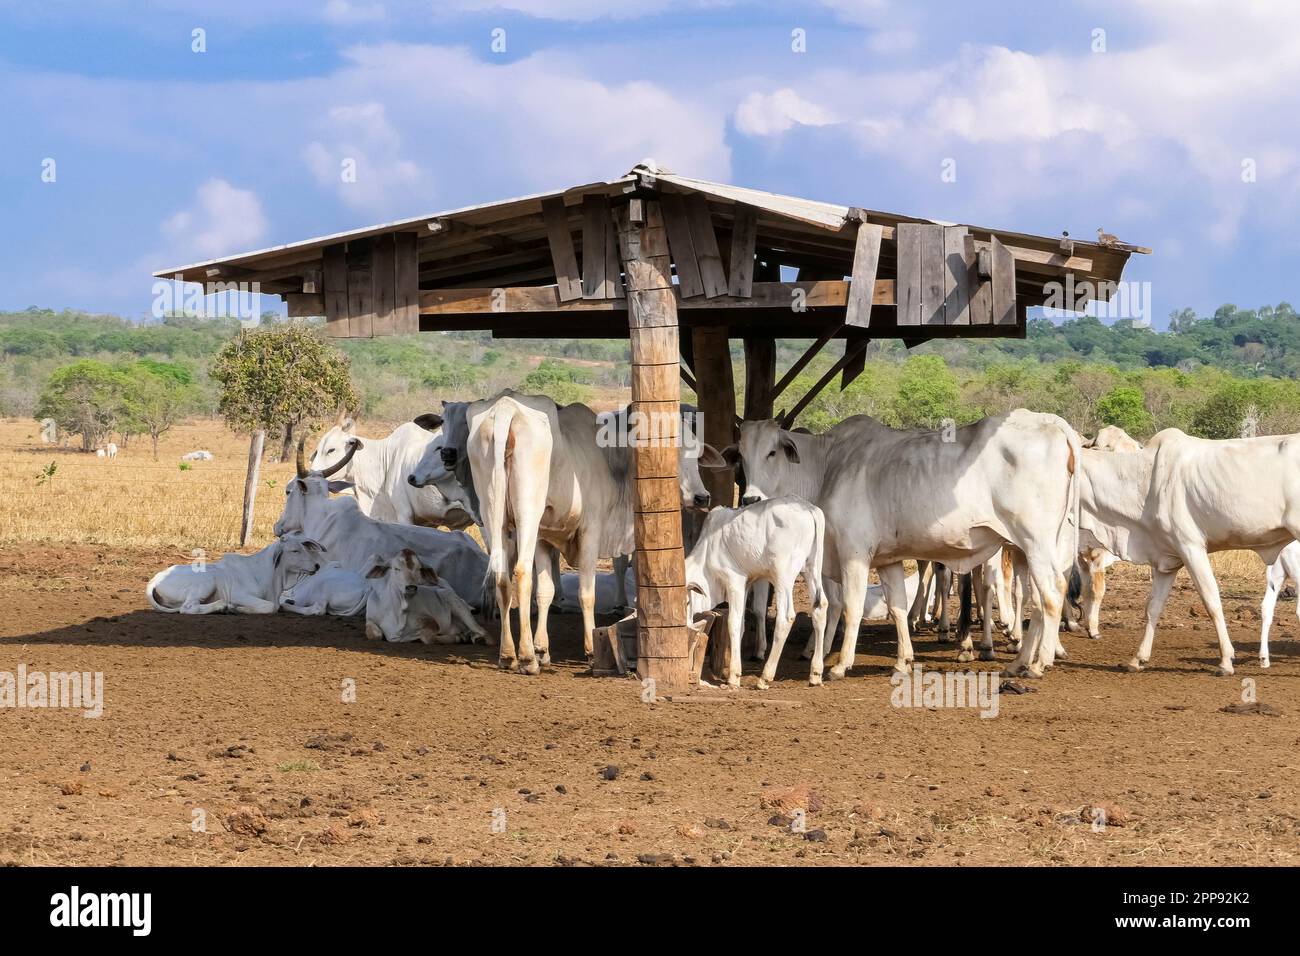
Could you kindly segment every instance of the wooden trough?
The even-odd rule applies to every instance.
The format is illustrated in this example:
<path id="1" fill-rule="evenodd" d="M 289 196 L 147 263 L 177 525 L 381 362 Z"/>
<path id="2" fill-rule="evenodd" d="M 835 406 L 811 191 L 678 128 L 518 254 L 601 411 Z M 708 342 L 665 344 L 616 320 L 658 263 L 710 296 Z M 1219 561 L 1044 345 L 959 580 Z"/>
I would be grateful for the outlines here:
<path id="1" fill-rule="evenodd" d="M 392 222 L 157 272 L 159 278 L 245 287 L 284 297 L 290 317 L 323 317 L 327 335 L 361 337 L 436 331 L 490 330 L 494 337 L 627 338 L 631 344 L 633 409 L 676 421 L 682 380 L 698 395 L 703 440 L 721 449 L 734 441 L 738 415 L 730 339 L 744 341 L 744 419 L 769 419 L 780 406 L 789 424 L 838 376 L 842 390 L 863 372 L 871 339 L 896 337 L 909 346 L 940 337 L 1024 337 L 1027 307 L 1044 304 L 1056 283 L 1072 282 L 1077 298 L 1109 298 L 1131 253 L 1149 250 L 953 224 L 803 199 L 686 177 L 642 165 L 611 181 Z M 700 671 L 694 651 L 700 643 L 687 624 L 675 454 L 649 445 L 635 446 L 635 558 L 638 575 L 636 668 L 665 691 L 686 686 Z M 782 400 L 796 378 L 833 340 L 844 340 L 843 353 L 809 390 L 791 404 Z M 776 341 L 782 338 L 810 341 L 802 355 L 778 378 Z M 733 475 L 719 470 L 707 478 L 715 501 L 733 502 Z M 611 644 L 602 671 L 628 667 L 627 648 Z"/>

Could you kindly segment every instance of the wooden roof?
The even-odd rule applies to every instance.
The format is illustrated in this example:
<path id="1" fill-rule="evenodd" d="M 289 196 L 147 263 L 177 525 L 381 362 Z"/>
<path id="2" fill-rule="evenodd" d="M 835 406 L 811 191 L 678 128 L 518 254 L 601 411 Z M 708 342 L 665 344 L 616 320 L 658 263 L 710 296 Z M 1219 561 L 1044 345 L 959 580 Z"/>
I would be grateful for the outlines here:
<path id="1" fill-rule="evenodd" d="M 422 329 L 490 329 L 499 335 L 573 336 L 626 334 L 625 304 L 615 258 L 595 270 L 598 277 L 612 272 L 614 281 L 599 294 L 570 294 L 571 270 L 590 271 L 592 260 L 611 254 L 607 229 L 590 217 L 635 197 L 661 198 L 670 212 L 676 195 L 692 204 L 692 228 L 698 230 L 705 210 L 723 262 L 722 283 L 727 285 L 728 252 L 734 239 L 752 244 L 755 273 L 746 293 L 710 287 L 702 298 L 682 288 L 681 324 L 726 324 L 736 333 L 766 331 L 781 337 L 816 337 L 847 304 L 862 225 L 878 226 L 870 301 L 878 306 L 870 325 L 872 336 L 1023 335 L 1024 308 L 1044 303 L 1044 283 L 1073 276 L 1077 300 L 1107 299 L 1111 285 L 1119 280 L 1130 253 L 1150 251 L 952 223 L 787 196 L 682 176 L 640 165 L 622 177 L 563 190 L 440 212 L 162 270 L 154 276 L 202 283 L 257 282 L 263 292 L 286 296 L 291 315 L 329 315 L 336 334 L 381 334 Z M 950 243 L 967 237 L 967 259 L 985 269 L 983 252 L 1003 246 L 1014 262 L 1016 328 L 983 326 L 905 328 L 893 308 L 899 300 L 899 235 L 921 235 L 912 225 L 944 229 Z M 376 274 L 385 282 L 352 308 L 391 310 L 392 320 L 350 328 L 334 321 L 358 275 L 368 284 Z M 689 250 L 684 259 L 672 227 L 685 231 L 684 221 L 667 221 L 678 279 L 693 279 Z M 779 265 L 796 269 L 808 311 L 792 314 L 789 303 L 797 285 L 780 281 Z M 353 279 L 343 292 L 330 313 L 331 269 L 345 270 Z M 504 290 L 504 301 L 484 301 L 495 290 Z M 604 249 L 583 249 L 594 238 Z M 390 282 L 395 255 L 398 276 Z"/>

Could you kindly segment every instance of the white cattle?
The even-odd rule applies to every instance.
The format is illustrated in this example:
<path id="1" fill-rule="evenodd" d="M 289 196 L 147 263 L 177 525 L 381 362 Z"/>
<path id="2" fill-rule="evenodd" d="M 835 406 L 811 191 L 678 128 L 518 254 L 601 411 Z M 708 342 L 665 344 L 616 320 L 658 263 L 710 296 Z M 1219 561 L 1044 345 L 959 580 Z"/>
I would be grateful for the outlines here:
<path id="1" fill-rule="evenodd" d="M 597 573 L 595 583 L 595 613 L 600 614 L 615 613 L 627 607 L 629 599 L 634 602 L 636 591 L 636 578 L 634 569 L 630 566 L 625 569 L 621 586 L 619 573 Z M 580 575 L 575 572 L 566 572 L 559 576 L 560 585 L 553 606 L 556 611 L 562 613 L 577 613 L 581 611 L 580 596 Z"/>
<path id="2" fill-rule="evenodd" d="M 795 616 L 793 587 L 802 572 L 812 608 L 814 646 L 809 682 L 814 685 L 822 683 L 827 602 L 822 586 L 822 559 L 824 551 L 825 519 L 820 509 L 799 497 L 789 496 L 764 500 L 743 508 L 714 507 L 709 513 L 685 566 L 691 620 L 727 601 L 729 607 L 727 619 L 731 651 L 727 681 L 731 687 L 739 687 L 742 667 L 741 644 L 744 622 L 745 595 L 750 586 L 761 580 L 775 590 L 775 620 L 773 646 L 757 683 L 761 690 L 770 685 Z"/>
<path id="3" fill-rule="evenodd" d="M 463 532 L 447 532 L 432 528 L 378 521 L 363 514 L 354 498 L 347 497 L 330 498 L 331 493 L 346 490 L 351 484 L 330 477 L 345 467 L 347 458 L 322 471 L 307 471 L 300 441 L 298 459 L 298 476 L 287 483 L 285 508 L 275 527 L 276 533 L 300 532 L 320 543 L 334 561 L 351 570 L 366 572 L 372 555 L 391 556 L 406 547 L 416 552 L 424 565 L 434 570 L 441 579 L 472 605 L 482 605 L 488 557 L 475 541 Z"/>
<path id="4" fill-rule="evenodd" d="M 1186 567 L 1215 627 L 1220 650 L 1219 675 L 1232 675 L 1234 652 L 1224 619 L 1219 592 L 1208 555 L 1221 550 L 1253 550 L 1269 565 L 1300 533 L 1300 434 L 1220 441 L 1194 438 L 1176 429 L 1166 429 L 1152 438 L 1145 448 L 1134 452 L 1084 451 L 1080 526 L 1082 547 L 1100 547 L 1126 561 L 1151 565 L 1152 577 L 1143 639 L 1127 670 L 1140 670 L 1148 663 L 1153 648 L 1155 628 L 1179 568 Z"/>
<path id="5" fill-rule="evenodd" d="M 327 615 L 347 617 L 359 614 L 365 609 L 370 587 L 361 573 L 345 567 L 335 560 L 322 565 L 319 569 L 282 592 L 279 603 L 282 610 L 303 615 Z"/>
<path id="6" fill-rule="evenodd" d="M 168 613 L 205 614 L 225 611 L 264 614 L 278 610 L 278 599 L 287 584 L 298 576 L 310 574 L 319 568 L 322 548 L 318 542 L 300 535 L 286 534 L 282 539 L 252 555 L 230 554 L 210 563 L 198 561 L 188 565 L 175 565 L 155 574 L 146 587 L 146 597 L 155 610 Z"/>
<path id="7" fill-rule="evenodd" d="M 828 599 L 828 622 L 824 640 L 824 657 L 829 657 L 841 621 L 838 609 L 843 607 L 839 582 L 833 578 L 823 576 L 823 587 Z M 890 614 L 881 584 L 869 584 L 865 601 L 862 620 L 867 623 L 887 620 Z M 764 583 L 755 585 L 753 602 L 751 608 L 758 617 L 759 625 L 758 637 L 759 655 L 766 656 L 766 608 L 768 589 Z M 910 605 L 921 593 L 922 578 L 918 572 L 905 577 L 905 589 Z M 801 659 L 811 659 L 815 649 L 815 634 L 810 634 L 801 655 Z M 760 610 L 760 588 L 762 593 L 762 610 Z"/>
<path id="8" fill-rule="evenodd" d="M 106 451 L 103 447 L 96 449 L 95 453 L 97 457 L 102 459 L 106 457 Z"/>
<path id="9" fill-rule="evenodd" d="M 1277 558 L 1266 570 L 1266 588 L 1261 607 L 1261 616 L 1262 620 L 1259 658 L 1260 668 L 1268 668 L 1271 664 L 1268 646 L 1268 637 L 1273 617 L 1275 605 L 1281 591 L 1287 583 L 1300 584 L 1300 541 L 1293 541 L 1280 552 Z M 1300 615 L 1300 601 L 1297 601 L 1297 614 Z"/>
<path id="10" fill-rule="evenodd" d="M 431 433 L 413 422 L 404 423 L 382 439 L 359 439 L 355 434 L 355 421 L 348 417 L 343 417 L 322 436 L 309 463 L 311 470 L 323 470 L 343 460 L 350 446 L 356 444 L 357 450 L 338 474 L 339 478 L 352 482 L 358 504 L 364 514 L 377 519 L 429 526 L 444 525 L 454 529 L 463 528 L 472 523 L 472 517 L 458 501 L 448 501 L 436 486 L 419 487 L 409 480 L 410 474 L 426 453 L 440 446 L 442 436 L 436 432 Z"/>
<path id="11" fill-rule="evenodd" d="M 366 577 L 370 585 L 366 605 L 366 638 L 402 642 L 421 641 L 426 644 L 487 643 L 488 635 L 475 619 L 469 606 L 449 587 L 442 583 L 435 572 L 422 564 L 420 557 L 411 549 L 404 549 L 389 559 L 374 558 Z"/>
<path id="12" fill-rule="evenodd" d="M 204 450 L 194 450 L 180 457 L 182 461 L 209 461 L 214 460 L 214 456 L 210 451 Z"/>
<path id="13" fill-rule="evenodd" d="M 578 403 L 559 408 L 550 399 L 507 391 L 493 399 L 472 403 L 444 403 L 445 418 L 426 416 L 444 427 L 443 463 L 466 485 L 464 462 L 479 500 L 484 536 L 492 556 L 498 606 L 502 611 L 501 667 L 510 668 L 517 662 L 507 612 L 512 602 L 527 610 L 535 573 L 538 622 L 535 635 L 527 614 L 521 613 L 518 667 L 528 674 L 550 660 L 546 618 L 555 593 L 552 550 L 558 550 L 579 573 L 579 601 L 583 616 L 584 650 L 591 656 L 595 609 L 595 574 L 598 559 L 630 553 L 633 547 L 632 508 L 635 486 L 630 437 L 634 431 L 667 435 L 670 423 L 649 422 L 624 415 L 599 419 L 591 409 Z M 719 467 L 722 462 L 716 451 L 685 433 L 679 420 L 671 425 L 671 435 L 683 434 L 676 446 L 682 507 L 706 508 L 709 500 L 698 470 L 701 460 Z"/>
<path id="14" fill-rule="evenodd" d="M 1040 595 L 1041 619 L 1006 672 L 1040 675 L 1054 660 L 1067 571 L 1076 552 L 1078 437 L 1066 422 L 1054 416 L 1019 410 L 946 432 L 891 429 L 863 415 L 846 419 L 822 435 L 791 434 L 772 421 L 742 423 L 740 445 L 731 451 L 743 464 L 748 485 L 745 502 L 794 493 L 820 506 L 827 517 L 826 573 L 840 578 L 844 593 L 845 641 L 831 677 L 842 677 L 852 664 L 872 566 L 877 567 L 899 640 L 895 670 L 906 673 L 914 657 L 907 622 L 908 605 L 902 560 L 909 558 L 935 559 L 959 574 L 985 561 L 1007 542 L 1017 545 L 1026 554 L 1030 576 Z"/>

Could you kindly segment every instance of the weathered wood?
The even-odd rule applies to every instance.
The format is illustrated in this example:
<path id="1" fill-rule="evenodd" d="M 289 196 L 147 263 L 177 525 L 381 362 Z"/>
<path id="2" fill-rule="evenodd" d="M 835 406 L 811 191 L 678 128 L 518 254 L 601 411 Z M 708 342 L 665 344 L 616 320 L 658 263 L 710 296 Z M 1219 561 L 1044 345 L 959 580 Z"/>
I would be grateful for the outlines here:
<path id="1" fill-rule="evenodd" d="M 621 273 L 621 262 L 619 257 L 617 237 L 612 219 L 607 218 L 606 227 L 606 242 L 605 246 L 606 256 L 606 288 L 610 298 L 623 299 L 625 295 Z"/>
<path id="2" fill-rule="evenodd" d="M 944 277 L 945 325 L 971 325 L 970 307 L 970 277 L 975 265 L 973 257 L 969 259 L 966 246 L 967 230 L 964 226 L 944 227 Z"/>
<path id="3" fill-rule="evenodd" d="M 1014 258 L 1006 247 L 994 236 L 991 243 L 992 249 L 992 315 L 994 325 L 1013 325 L 1017 324 L 1015 280 L 1016 265 Z"/>
<path id="4" fill-rule="evenodd" d="M 900 326 L 910 326 L 921 325 L 922 319 L 921 224 L 909 223 L 900 223 L 897 228 L 897 321 Z"/>
<path id="5" fill-rule="evenodd" d="M 921 279 L 922 325 L 946 325 L 945 314 L 944 279 L 945 267 L 943 225 L 924 224 L 919 227 L 921 234 Z"/>
<path id="6" fill-rule="evenodd" d="M 704 288 L 683 195 L 666 193 L 662 197 L 662 211 L 672 257 L 676 268 L 681 298 L 690 298 L 703 295 Z"/>
<path id="7" fill-rule="evenodd" d="M 965 237 L 966 255 L 974 264 L 969 273 L 970 324 L 974 326 L 988 326 L 992 321 L 991 250 L 976 250 L 974 240 L 969 235 Z"/>
<path id="8" fill-rule="evenodd" d="M 744 419 L 749 420 L 764 420 L 773 417 L 776 392 L 776 339 L 770 336 L 746 336 L 744 340 L 745 370 Z"/>
<path id="9" fill-rule="evenodd" d="M 869 327 L 871 308 L 874 299 L 875 285 L 881 249 L 882 227 L 863 222 L 859 226 L 856 239 L 851 283 L 845 321 L 847 325 L 864 329 Z"/>
<path id="10" fill-rule="evenodd" d="M 259 479 L 260 465 L 264 449 L 265 431 L 260 429 L 251 434 L 249 454 L 242 504 L 243 502 L 239 540 L 241 548 L 247 547 L 251 539 L 254 521 L 254 508 Z"/>
<path id="11" fill-rule="evenodd" d="M 749 297 L 754 277 L 755 252 L 757 223 L 757 209 L 744 203 L 737 203 L 734 208 L 734 218 L 729 259 L 729 272 L 728 291 L 730 295 L 737 297 Z"/>
<path id="12" fill-rule="evenodd" d="M 681 548 L 680 494 L 675 455 L 669 468 L 653 449 L 637 439 L 631 449 L 636 485 L 634 504 L 634 556 L 638 572 L 638 675 L 653 680 L 658 692 L 687 687 L 690 677 L 690 641 L 684 586 L 684 560 Z M 640 365 L 678 365 L 680 351 L 674 290 L 663 236 L 663 215 L 658 202 L 647 201 L 639 212 L 645 222 L 635 222 L 627 205 L 615 210 L 620 253 L 627 279 L 628 325 L 632 356 L 632 412 L 678 420 L 680 384 L 655 371 L 638 375 Z M 659 552 L 654 559 L 644 559 L 646 552 Z"/>
<path id="13" fill-rule="evenodd" d="M 348 294 L 349 331 L 350 337 L 371 337 L 373 333 L 374 305 L 374 273 L 373 262 L 374 246 L 372 240 L 364 239 L 349 243 L 347 252 L 348 274 L 347 282 Z"/>
<path id="14" fill-rule="evenodd" d="M 866 355 L 866 349 L 856 350 L 854 346 L 857 340 L 863 337 L 866 333 L 859 330 L 854 337 L 848 339 L 846 343 L 846 352 L 853 350 L 854 356 L 846 362 L 842 370 L 840 386 L 841 391 L 845 390 L 853 381 L 865 371 Z"/>
<path id="15" fill-rule="evenodd" d="M 735 441 L 735 398 L 734 375 L 730 352 L 728 328 L 723 327 L 702 327 L 691 330 L 697 383 L 696 389 L 700 419 L 697 423 L 699 439 L 721 450 Z M 734 498 L 734 474 L 731 468 L 701 470 L 701 475 L 715 505 L 732 506 Z"/>
<path id="16" fill-rule="evenodd" d="M 392 233 L 376 237 L 373 262 L 374 276 L 374 316 L 372 330 L 373 335 L 391 335 L 396 331 L 395 322 L 396 297 L 395 290 L 395 244 Z"/>
<path id="17" fill-rule="evenodd" d="M 335 337 L 345 337 L 349 335 L 346 252 L 344 244 L 340 243 L 324 247 L 322 254 L 322 283 L 324 299 L 323 306 L 326 319 L 326 334 Z"/>
<path id="18" fill-rule="evenodd" d="M 557 279 L 558 294 L 561 301 L 566 302 L 582 298 L 582 284 L 564 202 L 559 196 L 542 201 L 543 214 L 552 261 Z"/>
<path id="19" fill-rule="evenodd" d="M 606 270 L 608 262 L 606 242 L 610 232 L 610 222 L 608 200 L 604 194 L 594 194 L 583 197 L 583 268 L 582 277 L 584 298 L 610 298 L 612 290 L 608 283 Z"/>
<path id="20" fill-rule="evenodd" d="M 773 401 L 777 399 L 802 371 L 821 351 L 831 339 L 847 328 L 843 322 L 836 322 L 825 331 L 791 366 L 777 383 L 773 391 Z"/>
<path id="21" fill-rule="evenodd" d="M 711 299 L 728 294 L 728 285 L 706 197 L 700 193 L 689 193 L 684 200 L 697 262 L 706 297 Z"/>
<path id="22" fill-rule="evenodd" d="M 394 320 L 395 331 L 399 334 L 411 334 L 419 331 L 419 283 L 418 238 L 414 232 L 399 232 L 394 235 L 394 285 L 395 289 Z"/>
<path id="23" fill-rule="evenodd" d="M 284 296 L 287 308 L 287 315 L 291 318 L 325 316 L 325 296 L 321 293 L 289 293 Z M 332 334 L 327 322 L 326 330 L 327 334 Z"/>

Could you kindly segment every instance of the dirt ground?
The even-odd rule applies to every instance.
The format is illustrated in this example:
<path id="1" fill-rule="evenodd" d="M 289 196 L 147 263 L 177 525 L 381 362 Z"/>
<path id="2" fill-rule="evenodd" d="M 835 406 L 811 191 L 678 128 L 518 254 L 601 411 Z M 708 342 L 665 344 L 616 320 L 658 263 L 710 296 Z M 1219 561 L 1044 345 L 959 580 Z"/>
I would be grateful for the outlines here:
<path id="1" fill-rule="evenodd" d="M 584 677 L 576 616 L 553 617 L 555 666 L 536 679 L 497 671 L 494 648 L 375 645 L 364 639 L 360 622 L 286 615 L 177 617 L 144 610 L 143 583 L 180 554 L 84 546 L 13 545 L 0 548 L 6 609 L 0 624 L 0 671 L 103 671 L 104 716 L 88 720 L 75 710 L 0 709 L 0 864 L 727 864 L 1294 864 L 1300 861 L 1300 660 L 1294 602 L 1280 602 L 1270 670 L 1257 667 L 1257 602 L 1262 576 L 1224 582 L 1225 600 L 1239 664 L 1236 678 L 1216 678 L 1214 632 L 1184 576 L 1171 599 L 1149 672 L 1120 674 L 1140 635 L 1147 572 L 1125 567 L 1112 574 L 1100 642 L 1067 635 L 1069 657 L 1024 695 L 1002 694 L 998 717 L 984 720 L 973 710 L 891 707 L 892 627 L 865 630 L 856 669 L 844 680 L 811 689 L 798 656 L 807 624 L 793 634 L 778 682 L 766 693 L 754 689 L 755 664 L 747 664 L 744 689 L 703 691 L 695 702 L 643 703 L 635 680 Z M 925 667 L 956 669 L 954 650 L 927 632 L 916 643 Z M 1241 699 L 1244 677 L 1281 715 L 1223 712 Z M 806 810 L 805 833 L 786 823 L 795 808 Z M 1092 807 L 1104 807 L 1109 826 L 1090 825 Z M 355 681 L 355 703 L 342 702 L 344 681 Z"/>

